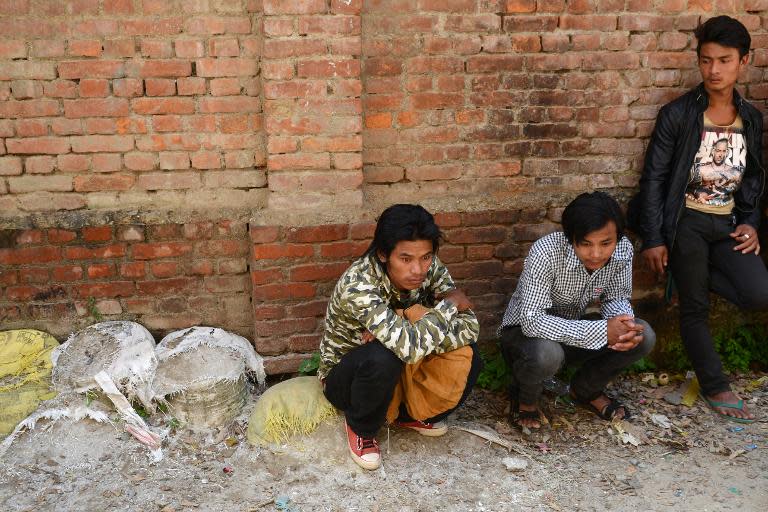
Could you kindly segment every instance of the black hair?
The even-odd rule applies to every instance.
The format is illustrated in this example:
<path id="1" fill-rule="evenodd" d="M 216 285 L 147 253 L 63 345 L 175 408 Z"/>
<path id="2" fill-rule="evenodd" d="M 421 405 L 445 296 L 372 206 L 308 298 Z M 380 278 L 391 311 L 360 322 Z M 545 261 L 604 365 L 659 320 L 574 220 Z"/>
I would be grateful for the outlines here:
<path id="1" fill-rule="evenodd" d="M 615 222 L 617 233 L 617 240 L 622 239 L 625 223 L 621 209 L 615 199 L 603 192 L 593 192 L 591 193 L 582 193 L 567 205 L 562 214 L 561 222 L 565 236 L 570 243 L 582 242 L 589 233 L 601 229 L 609 222 Z"/>
<path id="2" fill-rule="evenodd" d="M 432 241 L 433 253 L 437 253 L 442 234 L 432 215 L 420 205 L 404 204 L 396 204 L 387 208 L 379 217 L 372 242 L 366 251 L 366 255 L 382 253 L 389 257 L 398 242 L 405 241 L 427 240 Z"/>
<path id="3" fill-rule="evenodd" d="M 708 19 L 695 30 L 695 36 L 698 40 L 696 51 L 699 56 L 702 45 L 706 43 L 716 43 L 722 46 L 732 48 L 737 48 L 741 59 L 748 54 L 751 43 L 751 38 L 749 33 L 745 26 L 737 20 L 728 16 L 723 15 Z"/>

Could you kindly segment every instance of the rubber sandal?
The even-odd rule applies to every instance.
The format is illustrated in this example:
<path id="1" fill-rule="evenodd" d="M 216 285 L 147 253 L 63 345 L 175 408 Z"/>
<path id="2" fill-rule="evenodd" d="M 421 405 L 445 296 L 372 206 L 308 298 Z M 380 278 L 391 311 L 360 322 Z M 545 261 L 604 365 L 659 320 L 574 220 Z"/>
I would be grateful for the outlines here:
<path id="1" fill-rule="evenodd" d="M 541 428 L 542 422 L 539 409 L 532 411 L 521 411 L 519 408 L 518 388 L 512 384 L 509 385 L 510 410 L 509 419 L 511 425 L 519 428 L 523 428 L 519 421 L 525 419 L 530 419 L 539 421 L 540 425 L 539 427 L 525 427 L 531 430 L 537 430 Z"/>
<path id="2" fill-rule="evenodd" d="M 593 405 L 592 405 L 590 400 L 580 398 L 574 395 L 571 395 L 575 402 L 585 408 L 593 412 L 602 419 L 608 421 L 613 421 L 617 409 L 624 408 L 624 413 L 623 420 L 629 420 L 632 416 L 630 409 L 616 398 L 612 398 L 603 394 L 605 396 L 611 401 L 601 409 L 599 409 Z"/>
<path id="3" fill-rule="evenodd" d="M 741 418 L 728 415 L 715 409 L 716 407 L 729 409 L 744 410 L 744 402 L 741 398 L 735 403 L 719 402 L 721 401 L 712 400 L 700 393 L 700 396 L 710 407 L 715 413 L 724 418 L 731 421 L 744 424 L 751 424 L 756 422 L 756 418 Z"/>

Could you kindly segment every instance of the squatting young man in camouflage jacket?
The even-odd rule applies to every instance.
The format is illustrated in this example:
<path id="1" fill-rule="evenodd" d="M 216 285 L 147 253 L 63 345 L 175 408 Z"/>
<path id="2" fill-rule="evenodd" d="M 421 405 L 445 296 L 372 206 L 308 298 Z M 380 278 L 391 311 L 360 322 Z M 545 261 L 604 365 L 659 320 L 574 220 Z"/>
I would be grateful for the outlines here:
<path id="1" fill-rule="evenodd" d="M 443 358 L 445 354 L 471 345 L 462 374 L 458 375 L 459 388 L 453 406 L 432 417 L 413 419 L 408 413 L 409 408 L 401 404 L 396 424 L 429 436 L 443 435 L 447 429 L 442 420 L 463 402 L 477 379 L 482 364 L 475 344 L 480 327 L 465 294 L 456 288 L 446 268 L 436 256 L 441 235 L 432 215 L 421 206 L 401 204 L 388 207 L 379 218 L 372 243 L 364 255 L 353 263 L 340 278 L 329 302 L 325 322 L 325 331 L 320 345 L 321 357 L 319 376 L 324 383 L 325 395 L 332 404 L 344 412 L 349 447 L 353 460 L 364 469 L 378 469 L 381 458 L 375 435 L 383 424 L 394 393 L 408 365 Z"/>

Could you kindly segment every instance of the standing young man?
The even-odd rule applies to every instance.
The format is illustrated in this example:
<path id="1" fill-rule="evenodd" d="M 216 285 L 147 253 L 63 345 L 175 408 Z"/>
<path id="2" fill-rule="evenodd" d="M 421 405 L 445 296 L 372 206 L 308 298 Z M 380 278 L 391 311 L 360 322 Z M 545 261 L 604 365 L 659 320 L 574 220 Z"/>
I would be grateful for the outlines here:
<path id="1" fill-rule="evenodd" d="M 738 21 L 724 15 L 707 20 L 696 30 L 698 63 L 703 83 L 661 109 L 647 150 L 638 203 L 638 228 L 643 239 L 642 258 L 659 275 L 669 270 L 679 293 L 681 338 L 699 380 L 704 398 L 718 414 L 743 422 L 754 422 L 754 416 L 730 387 L 708 327 L 710 289 L 744 309 L 762 309 L 768 307 L 768 272 L 759 256 L 760 246 L 757 231 L 761 213 L 759 205 L 765 182 L 765 170 L 762 163 L 762 139 L 763 123 L 761 113 L 741 97 L 735 88 L 739 74 L 747 68 L 751 40 L 748 30 Z"/>
<path id="2" fill-rule="evenodd" d="M 420 409 L 433 412 L 428 417 L 412 418 L 409 413 L 413 411 L 407 391 L 399 408 L 394 410 L 397 424 L 428 436 L 441 436 L 448 430 L 442 420 L 464 401 L 477 379 L 482 364 L 475 344 L 479 333 L 479 324 L 464 293 L 456 288 L 446 268 L 436 256 L 441 234 L 431 214 L 419 205 L 398 204 L 387 208 L 379 218 L 373 240 L 366 253 L 349 267 L 338 281 L 327 308 L 324 335 L 320 343 L 321 363 L 318 374 L 324 384 L 325 395 L 334 406 L 343 411 L 350 453 L 357 464 L 366 469 L 377 469 L 380 464 L 380 452 L 375 436 L 384 423 L 396 388 L 417 364 L 431 366 L 433 374 L 417 384 Z"/>
<path id="3" fill-rule="evenodd" d="M 646 322 L 635 318 L 630 302 L 632 287 L 632 243 L 623 235 L 624 221 L 619 207 L 614 199 L 602 192 L 580 195 L 565 208 L 561 219 L 563 231 L 547 235 L 534 242 L 526 259 L 520 280 L 506 310 L 499 332 L 503 357 L 512 370 L 513 380 L 511 388 L 512 414 L 521 427 L 540 428 L 539 402 L 545 380 L 553 376 L 565 362 L 583 362 L 571 381 L 571 394 L 576 400 L 590 406 L 604 420 L 629 417 L 629 408 L 605 395 L 604 388 L 620 371 L 650 352 L 655 342 L 655 334 Z M 599 320 L 583 319 L 587 306 L 599 301 L 601 316 Z"/>

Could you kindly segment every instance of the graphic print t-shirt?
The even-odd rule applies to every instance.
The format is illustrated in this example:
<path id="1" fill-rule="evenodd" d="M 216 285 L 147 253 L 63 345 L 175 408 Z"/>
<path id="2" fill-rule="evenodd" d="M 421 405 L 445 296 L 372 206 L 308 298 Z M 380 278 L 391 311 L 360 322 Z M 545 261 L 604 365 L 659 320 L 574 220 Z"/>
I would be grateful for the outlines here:
<path id="1" fill-rule="evenodd" d="M 686 207 L 709 213 L 726 215 L 731 213 L 734 204 L 733 195 L 739 188 L 746 165 L 747 151 L 742 119 L 739 115 L 729 127 L 716 125 L 704 114 L 704 125 L 700 146 L 690 171 L 689 181 L 686 191 Z"/>

